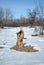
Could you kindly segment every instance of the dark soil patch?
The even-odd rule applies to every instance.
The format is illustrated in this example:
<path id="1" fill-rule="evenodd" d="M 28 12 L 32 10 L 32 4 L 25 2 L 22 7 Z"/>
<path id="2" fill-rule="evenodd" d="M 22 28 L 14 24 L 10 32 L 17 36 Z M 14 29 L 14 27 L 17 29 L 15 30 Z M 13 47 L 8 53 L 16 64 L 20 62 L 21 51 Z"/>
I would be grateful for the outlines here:
<path id="1" fill-rule="evenodd" d="M 5 47 L 0 47 L 0 49 L 3 48 Z"/>
<path id="2" fill-rule="evenodd" d="M 43 35 L 39 34 L 34 34 L 31 36 L 44 36 L 44 33 Z"/>

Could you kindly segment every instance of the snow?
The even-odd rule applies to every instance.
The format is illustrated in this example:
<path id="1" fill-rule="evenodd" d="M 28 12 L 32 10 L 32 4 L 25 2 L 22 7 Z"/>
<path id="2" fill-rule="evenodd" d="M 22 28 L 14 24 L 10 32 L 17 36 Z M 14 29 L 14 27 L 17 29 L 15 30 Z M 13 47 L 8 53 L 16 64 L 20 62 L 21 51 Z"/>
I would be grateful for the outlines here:
<path id="1" fill-rule="evenodd" d="M 34 46 L 35 49 L 39 50 L 39 52 L 21 52 L 9 49 L 12 47 L 12 46 L 16 44 L 17 40 L 17 34 L 16 34 L 20 29 L 20 27 L 9 27 L 11 28 L 7 27 L 3 29 L 0 29 L 0 46 L 5 46 L 4 47 L 2 50 L 0 47 L 0 65 L 44 65 L 44 37 L 42 37 L 36 36 L 38 37 L 34 36 L 36 37 L 31 36 L 34 32 L 34 28 L 24 27 L 22 27 L 22 28 L 24 32 L 24 37 L 27 39 L 23 39 L 23 43 L 26 43 L 26 45 L 30 45 Z M 5 44 L 6 45 L 4 45 L 4 44 Z"/>

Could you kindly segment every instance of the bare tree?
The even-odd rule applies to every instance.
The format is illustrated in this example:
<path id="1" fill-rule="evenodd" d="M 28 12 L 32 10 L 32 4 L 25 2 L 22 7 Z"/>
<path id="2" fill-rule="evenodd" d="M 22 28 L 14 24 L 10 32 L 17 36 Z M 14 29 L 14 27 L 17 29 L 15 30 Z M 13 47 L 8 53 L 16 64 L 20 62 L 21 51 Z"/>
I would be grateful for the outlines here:
<path id="1" fill-rule="evenodd" d="M 40 30 L 40 34 L 44 35 L 43 34 L 43 32 L 44 20 L 43 22 L 44 16 L 44 6 L 40 4 L 42 3 L 38 0 L 39 1 L 35 0 L 33 1 L 35 1 L 35 5 L 37 13 L 37 14 L 39 21 L 39 25 L 41 25 Z"/>
<path id="2" fill-rule="evenodd" d="M 13 16 L 11 11 L 8 7 L 5 11 L 5 21 L 6 19 L 5 26 L 8 21 L 9 21 L 8 26 L 13 20 Z"/>
<path id="3" fill-rule="evenodd" d="M 11 11 L 8 7 L 5 12 L 5 18 L 8 19 L 12 18 L 13 16 Z"/>
<path id="4" fill-rule="evenodd" d="M 38 11 L 39 9 L 39 15 L 41 27 L 40 30 L 40 34 L 44 35 L 43 34 L 43 30 L 44 24 L 43 18 L 44 20 L 44 8 L 40 3 L 39 7 Z"/>
<path id="5" fill-rule="evenodd" d="M 0 8 L 0 25 L 3 29 L 3 24 L 4 12 L 3 8 Z"/>
<path id="6" fill-rule="evenodd" d="M 29 19 L 29 23 L 32 27 L 35 21 L 36 17 L 37 12 L 36 14 L 36 9 L 32 10 L 31 12 L 30 8 L 28 13 Z"/>

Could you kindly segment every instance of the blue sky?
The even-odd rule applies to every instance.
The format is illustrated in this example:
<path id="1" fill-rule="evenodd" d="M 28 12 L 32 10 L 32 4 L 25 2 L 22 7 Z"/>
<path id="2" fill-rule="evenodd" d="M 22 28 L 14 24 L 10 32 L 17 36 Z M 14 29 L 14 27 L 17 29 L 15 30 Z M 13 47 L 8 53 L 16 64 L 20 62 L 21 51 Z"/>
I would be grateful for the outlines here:
<path id="1" fill-rule="evenodd" d="M 4 9 L 8 8 L 12 11 L 12 15 L 13 14 L 15 18 L 19 18 L 20 16 L 27 17 L 28 15 L 27 14 L 27 10 L 30 9 L 34 9 L 36 3 L 38 3 L 38 1 L 40 1 L 40 3 L 44 4 L 44 0 L 4 0 L 0 0 L 0 7 L 4 8 Z"/>

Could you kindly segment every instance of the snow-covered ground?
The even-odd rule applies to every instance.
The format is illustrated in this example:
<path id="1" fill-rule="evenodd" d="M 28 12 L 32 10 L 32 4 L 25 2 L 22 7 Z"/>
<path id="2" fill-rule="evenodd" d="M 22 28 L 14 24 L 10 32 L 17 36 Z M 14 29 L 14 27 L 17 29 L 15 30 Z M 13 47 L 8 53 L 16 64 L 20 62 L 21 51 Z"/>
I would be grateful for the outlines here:
<path id="1" fill-rule="evenodd" d="M 24 32 L 24 37 L 27 39 L 23 39 L 23 43 L 26 43 L 26 45 L 30 45 L 29 44 L 34 46 L 34 48 L 39 50 L 39 52 L 21 52 L 13 50 L 10 50 L 11 47 L 16 44 L 17 38 L 17 34 L 16 33 L 21 29 L 18 27 L 8 27 L 10 28 L 7 27 L 3 29 L 0 29 L 0 47 L 1 45 L 5 47 L 6 48 L 0 48 L 0 65 L 44 65 L 44 37 L 34 36 L 36 37 L 31 36 L 34 32 L 34 28 L 24 27 L 22 28 Z"/>

